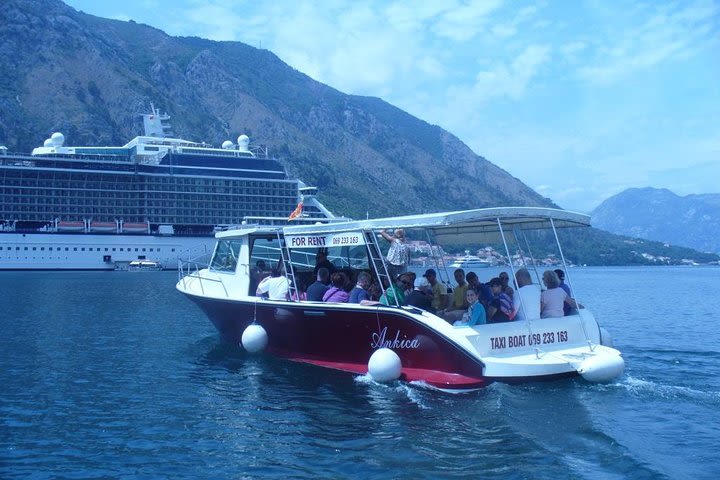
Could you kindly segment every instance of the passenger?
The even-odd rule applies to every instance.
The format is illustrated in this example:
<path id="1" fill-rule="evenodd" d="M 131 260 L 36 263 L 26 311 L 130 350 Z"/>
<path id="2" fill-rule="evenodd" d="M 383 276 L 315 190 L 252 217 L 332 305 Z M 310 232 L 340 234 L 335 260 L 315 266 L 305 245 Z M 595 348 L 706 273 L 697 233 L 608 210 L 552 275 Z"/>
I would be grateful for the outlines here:
<path id="1" fill-rule="evenodd" d="M 328 269 L 324 267 L 320 267 L 317 272 L 316 281 L 307 288 L 307 299 L 310 301 L 322 301 L 324 295 L 330 287 L 328 286 L 330 275 Z"/>
<path id="2" fill-rule="evenodd" d="M 288 280 L 284 275 L 281 266 L 277 266 L 271 270 L 271 275 L 263 279 L 258 286 L 255 293 L 259 296 L 266 294 L 270 300 L 288 300 L 289 283 Z"/>
<path id="3" fill-rule="evenodd" d="M 396 285 L 389 286 L 380 298 L 380 303 L 391 306 L 399 305 L 403 305 L 405 301 L 405 288 L 408 283 L 408 274 L 402 274 L 397 277 Z"/>
<path id="4" fill-rule="evenodd" d="M 502 282 L 502 292 L 512 299 L 514 293 L 513 288 L 509 286 L 509 276 L 507 272 L 504 271 L 499 274 L 499 277 Z"/>
<path id="5" fill-rule="evenodd" d="M 430 286 L 432 294 L 432 310 L 439 315 L 444 314 L 444 310 L 447 302 L 447 288 L 441 283 L 437 281 L 436 271 L 433 269 L 428 269 L 423 276 L 426 278 Z"/>
<path id="6" fill-rule="evenodd" d="M 314 275 L 317 276 L 319 268 L 326 268 L 331 276 L 336 270 L 336 268 L 334 264 L 328 260 L 327 255 L 327 250 L 323 248 L 318 250 L 316 257 L 316 265 L 314 269 Z"/>
<path id="7" fill-rule="evenodd" d="M 474 290 L 478 296 L 478 298 L 481 303 L 485 308 L 487 310 L 493 298 L 493 294 L 491 289 L 488 284 L 481 282 L 475 272 L 470 272 L 466 275 L 466 279 L 468 283 L 468 288 Z"/>
<path id="8" fill-rule="evenodd" d="M 454 322 L 453 326 L 471 326 L 486 324 L 486 312 L 483 306 L 479 301 L 477 294 L 473 289 L 468 289 L 466 293 L 466 300 L 468 304 L 468 308 L 461 319 Z"/>
<path id="9" fill-rule="evenodd" d="M 382 294 L 382 291 L 377 281 L 373 281 L 367 289 L 369 297 L 369 301 L 375 303 L 379 303 L 380 298 Z M 385 285 L 387 282 L 385 279 Z M 365 301 L 360 303 L 366 303 Z"/>
<path id="10" fill-rule="evenodd" d="M 398 275 L 407 271 L 409 263 L 409 249 L 406 243 L 405 231 L 402 229 L 396 229 L 393 235 L 389 234 L 384 229 L 380 231 L 381 236 L 391 244 L 386 257 L 388 271 L 390 278 L 394 278 Z"/>
<path id="11" fill-rule="evenodd" d="M 370 300 L 370 296 L 368 290 L 370 286 L 371 282 L 371 277 L 368 273 L 363 271 L 358 274 L 356 286 L 352 289 L 350 293 L 348 303 L 360 303 L 364 300 Z"/>
<path id="12" fill-rule="evenodd" d="M 560 286 L 560 281 L 556 273 L 551 270 L 546 270 L 543 274 L 543 282 L 548 290 L 543 291 L 541 295 L 541 318 L 547 318 L 564 317 L 564 305 L 567 304 L 573 308 L 578 308 L 576 303 Z"/>
<path id="13" fill-rule="evenodd" d="M 540 285 L 532 284 L 532 278 L 527 268 L 522 268 L 515 273 L 515 278 L 518 288 L 516 293 L 513 297 L 513 309 L 515 312 L 515 320 L 524 320 L 528 318 L 540 318 Z"/>
<path id="14" fill-rule="evenodd" d="M 327 290 L 322 299 L 324 302 L 341 303 L 345 303 L 348 301 L 349 297 L 348 293 L 344 290 L 347 283 L 347 276 L 342 272 L 334 272 L 331 277 L 331 282 L 332 286 Z"/>
<path id="15" fill-rule="evenodd" d="M 414 284 L 417 277 L 416 272 L 409 271 L 404 273 L 405 279 L 404 286 L 405 288 L 403 293 L 406 296 L 412 292 L 414 288 Z"/>
<path id="16" fill-rule="evenodd" d="M 298 283 L 296 291 L 290 294 L 290 296 L 291 300 L 300 301 L 306 301 L 307 299 L 307 294 L 306 289 L 304 283 Z"/>
<path id="17" fill-rule="evenodd" d="M 459 268 L 454 271 L 454 277 L 457 284 L 453 291 L 449 306 L 443 318 L 451 323 L 461 319 L 468 309 L 468 302 L 466 297 L 466 293 L 468 290 L 468 283 L 466 283 L 464 269 Z M 477 300 L 477 293 L 474 294 Z"/>
<path id="18" fill-rule="evenodd" d="M 260 282 L 263 278 L 267 276 L 266 269 L 266 263 L 262 260 L 258 260 L 255 266 L 251 269 L 250 274 L 250 286 L 251 284 L 250 292 L 255 292 Z"/>
<path id="19" fill-rule="evenodd" d="M 428 280 L 424 277 L 419 277 L 415 279 L 414 288 L 410 294 L 406 295 L 404 305 L 413 306 L 433 313 L 432 304 L 432 296 L 426 293 L 429 286 Z"/>
<path id="20" fill-rule="evenodd" d="M 488 323 L 499 323 L 512 321 L 514 314 L 512 300 L 503 290 L 502 281 L 499 277 L 494 277 L 489 283 L 494 296 L 487 311 Z"/>
<path id="21" fill-rule="evenodd" d="M 559 287 L 565 291 L 569 297 L 573 298 L 570 287 L 564 282 L 565 275 L 564 271 L 560 269 L 553 270 L 557 275 L 560 281 Z M 566 303 L 564 303 L 564 315 L 572 315 L 577 313 L 577 309 L 572 308 Z"/>

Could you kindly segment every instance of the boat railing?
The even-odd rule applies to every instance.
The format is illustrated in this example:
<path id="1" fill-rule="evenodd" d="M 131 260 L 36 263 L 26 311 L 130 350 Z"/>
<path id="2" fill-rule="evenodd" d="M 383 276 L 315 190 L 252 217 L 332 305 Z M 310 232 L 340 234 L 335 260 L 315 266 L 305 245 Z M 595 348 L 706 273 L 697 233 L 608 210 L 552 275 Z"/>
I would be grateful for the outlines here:
<path id="1" fill-rule="evenodd" d="M 209 277 L 202 274 L 201 271 L 208 268 L 207 260 L 202 260 L 207 258 L 207 254 L 203 256 L 188 260 L 179 259 L 178 264 L 178 282 L 182 282 L 184 290 L 187 290 L 187 281 L 192 278 L 197 279 L 202 294 L 205 295 L 205 288 L 202 281 L 213 283 L 219 283 L 222 287 L 226 298 L 228 298 L 229 294 L 225 285 L 222 279 Z"/>

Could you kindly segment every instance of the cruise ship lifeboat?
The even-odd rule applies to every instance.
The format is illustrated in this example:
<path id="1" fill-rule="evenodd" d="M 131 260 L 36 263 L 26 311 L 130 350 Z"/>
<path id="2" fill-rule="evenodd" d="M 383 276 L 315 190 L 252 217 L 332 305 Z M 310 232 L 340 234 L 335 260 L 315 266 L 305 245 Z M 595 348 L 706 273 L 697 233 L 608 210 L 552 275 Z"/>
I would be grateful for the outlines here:
<path id="1" fill-rule="evenodd" d="M 122 231 L 126 233 L 145 233 L 149 231 L 149 222 L 144 222 L 134 223 L 126 222 L 128 223 L 123 223 L 122 227 Z"/>
<path id="2" fill-rule="evenodd" d="M 88 229 L 92 232 L 111 233 L 117 231 L 117 225 L 113 222 L 91 222 Z"/>
<path id="3" fill-rule="evenodd" d="M 84 231 L 85 227 L 85 223 L 81 221 L 60 221 L 57 225 L 58 231 L 67 232 L 80 232 Z"/>

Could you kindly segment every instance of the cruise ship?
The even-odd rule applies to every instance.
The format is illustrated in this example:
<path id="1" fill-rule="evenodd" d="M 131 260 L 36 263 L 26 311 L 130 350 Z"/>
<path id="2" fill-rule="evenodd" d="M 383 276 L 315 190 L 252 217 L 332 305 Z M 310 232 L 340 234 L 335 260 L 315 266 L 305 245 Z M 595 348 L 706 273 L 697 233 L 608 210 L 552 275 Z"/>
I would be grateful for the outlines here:
<path id="1" fill-rule="evenodd" d="M 151 113 L 142 115 L 145 134 L 120 147 L 68 147 L 62 133 L 55 133 L 29 155 L 9 153 L 5 147 L 0 147 L 0 270 L 106 270 L 125 269 L 134 261 L 154 261 L 168 268 L 176 268 L 179 259 L 194 258 L 213 251 L 215 233 L 239 224 L 269 225 L 342 221 L 348 219 L 335 216 L 317 200 L 316 189 L 288 176 L 281 163 L 268 155 L 267 148 L 251 146 L 248 136 L 240 135 L 235 143 L 228 140 L 219 148 L 174 137 L 169 122 L 170 117 L 151 106 Z"/>

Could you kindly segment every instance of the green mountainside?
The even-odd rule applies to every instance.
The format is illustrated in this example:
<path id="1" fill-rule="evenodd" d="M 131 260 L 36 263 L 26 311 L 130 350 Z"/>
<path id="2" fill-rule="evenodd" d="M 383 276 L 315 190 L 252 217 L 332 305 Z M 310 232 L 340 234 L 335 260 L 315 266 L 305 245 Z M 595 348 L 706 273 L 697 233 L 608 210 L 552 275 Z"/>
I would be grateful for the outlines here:
<path id="1" fill-rule="evenodd" d="M 216 145 L 246 133 L 254 143 L 265 145 L 284 165 L 290 175 L 320 188 L 319 198 L 335 213 L 357 218 L 497 206 L 554 206 L 552 202 L 471 150 L 455 136 L 437 126 L 429 124 L 377 98 L 346 95 L 291 68 L 272 53 L 237 42 L 219 42 L 191 37 L 172 37 L 155 28 L 141 24 L 100 18 L 78 12 L 58 0 L 3 0 L 0 12 L 0 56 L 3 60 L 3 73 L 0 77 L 0 142 L 12 151 L 29 152 L 53 132 L 63 132 L 67 145 L 122 145 L 141 132 L 140 113 L 148 113 L 150 102 L 171 116 L 175 136 Z M 612 237 L 599 237 L 610 246 L 623 243 Z"/>

